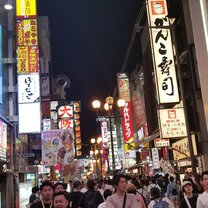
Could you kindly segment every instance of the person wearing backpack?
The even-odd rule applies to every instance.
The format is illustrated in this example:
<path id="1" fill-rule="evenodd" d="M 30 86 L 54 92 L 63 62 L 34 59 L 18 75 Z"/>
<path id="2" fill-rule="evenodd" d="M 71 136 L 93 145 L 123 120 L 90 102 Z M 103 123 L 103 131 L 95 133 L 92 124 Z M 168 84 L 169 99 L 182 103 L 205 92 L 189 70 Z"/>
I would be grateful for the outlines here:
<path id="1" fill-rule="evenodd" d="M 79 203 L 79 208 L 97 208 L 99 204 L 103 202 L 105 200 L 103 200 L 101 195 L 100 192 L 94 190 L 98 189 L 96 187 L 97 185 L 94 180 L 88 180 L 87 185 L 88 190 L 81 196 Z"/>
<path id="2" fill-rule="evenodd" d="M 169 176 L 171 177 L 169 178 L 170 182 L 167 186 L 167 196 L 171 201 L 174 204 L 175 208 L 179 208 L 179 199 L 180 193 L 178 185 L 174 182 L 174 178 L 173 176 Z"/>
<path id="3" fill-rule="evenodd" d="M 175 208 L 172 202 L 166 197 L 162 197 L 161 194 L 160 190 L 156 187 L 154 187 L 151 189 L 151 193 L 152 199 L 148 205 L 148 208 Z"/>

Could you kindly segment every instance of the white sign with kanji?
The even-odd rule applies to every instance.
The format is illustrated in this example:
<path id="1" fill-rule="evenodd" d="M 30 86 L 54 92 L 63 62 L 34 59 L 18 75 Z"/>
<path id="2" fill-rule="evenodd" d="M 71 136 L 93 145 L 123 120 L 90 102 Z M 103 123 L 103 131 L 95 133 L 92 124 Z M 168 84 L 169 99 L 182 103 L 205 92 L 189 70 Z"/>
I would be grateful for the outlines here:
<path id="1" fill-rule="evenodd" d="M 162 109 L 157 112 L 159 112 L 160 130 L 161 138 L 171 138 L 186 137 L 187 135 L 187 131 L 185 119 L 184 110 L 183 108 L 174 108 L 172 109 Z"/>

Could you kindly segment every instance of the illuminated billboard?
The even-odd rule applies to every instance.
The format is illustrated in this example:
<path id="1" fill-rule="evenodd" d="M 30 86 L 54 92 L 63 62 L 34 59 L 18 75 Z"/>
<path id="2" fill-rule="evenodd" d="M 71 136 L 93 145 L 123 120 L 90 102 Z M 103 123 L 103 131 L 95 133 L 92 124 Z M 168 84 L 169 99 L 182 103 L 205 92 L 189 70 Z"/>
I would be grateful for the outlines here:
<path id="1" fill-rule="evenodd" d="M 37 74 L 29 74 L 27 75 L 19 75 L 18 78 L 18 102 L 21 103 L 25 103 L 38 102 L 40 98 L 40 90 L 39 75 Z"/>
<path id="2" fill-rule="evenodd" d="M 175 63 L 174 59 L 172 42 L 171 33 L 170 29 L 168 28 L 170 24 L 169 23 L 168 13 L 167 9 L 166 0 L 147 0 L 147 7 L 149 27 L 151 41 L 153 61 L 155 73 L 155 77 L 157 85 L 158 99 L 160 104 L 170 103 L 174 103 L 179 102 L 179 97 L 177 80 L 176 76 Z"/>
<path id="3" fill-rule="evenodd" d="M 19 104 L 19 133 L 37 133 L 41 132 L 41 119 L 40 108 L 40 104 L 38 101 L 37 103 L 21 104 Z"/>
<path id="4" fill-rule="evenodd" d="M 17 21 L 17 40 L 17 46 L 34 46 L 38 45 L 38 41 L 37 26 L 37 20 L 35 19 L 22 19 Z"/>
<path id="5" fill-rule="evenodd" d="M 17 47 L 17 62 L 18 60 L 17 66 L 18 70 L 18 74 L 38 73 L 39 71 L 39 62 L 38 64 L 39 58 L 39 54 L 38 47 L 34 46 L 26 46 L 24 47 Z"/>
<path id="6" fill-rule="evenodd" d="M 32 18 L 36 17 L 37 14 L 36 9 L 36 0 L 16 0 L 16 15 L 18 19 L 21 18 Z"/>

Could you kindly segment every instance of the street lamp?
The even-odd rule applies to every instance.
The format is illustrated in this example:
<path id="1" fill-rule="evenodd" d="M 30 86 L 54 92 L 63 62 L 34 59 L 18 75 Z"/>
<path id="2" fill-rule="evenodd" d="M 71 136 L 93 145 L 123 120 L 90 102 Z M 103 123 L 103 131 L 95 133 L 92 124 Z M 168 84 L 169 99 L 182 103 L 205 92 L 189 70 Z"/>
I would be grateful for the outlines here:
<path id="1" fill-rule="evenodd" d="M 98 155 L 99 155 L 100 165 L 100 175 L 102 179 L 102 151 L 100 147 L 101 141 L 102 143 L 102 138 L 100 137 L 98 137 L 97 140 L 94 138 L 93 137 L 90 141 L 92 145 L 92 148 L 90 152 L 90 156 L 91 155 L 96 157 L 94 158 L 96 163 L 96 173 L 98 176 L 98 162 L 97 164 L 98 159 Z"/>
<path id="2" fill-rule="evenodd" d="M 112 122 L 112 118 L 116 117 L 113 115 L 112 114 L 113 106 L 114 102 L 114 98 L 109 96 L 105 99 L 106 103 L 104 104 L 104 108 L 108 113 L 108 115 L 106 116 L 109 120 L 110 136 L 111 145 L 112 157 L 112 167 L 114 171 L 116 166 L 115 161 L 114 148 L 113 139 Z M 98 100 L 94 100 L 92 103 L 93 108 L 96 109 L 97 113 L 97 117 L 98 115 L 98 111 L 101 105 L 101 102 Z M 117 101 L 117 105 L 120 109 L 120 107 L 124 107 L 125 103 L 126 102 L 122 99 L 120 99 Z"/>

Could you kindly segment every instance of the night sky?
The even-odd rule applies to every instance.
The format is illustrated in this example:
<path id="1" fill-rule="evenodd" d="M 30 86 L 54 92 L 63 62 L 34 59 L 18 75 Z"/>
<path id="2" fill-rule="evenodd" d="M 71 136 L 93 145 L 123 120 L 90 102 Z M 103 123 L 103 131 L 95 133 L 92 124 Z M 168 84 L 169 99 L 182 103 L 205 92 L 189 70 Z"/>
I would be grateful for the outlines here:
<path id="1" fill-rule="evenodd" d="M 48 16 L 50 21 L 52 56 L 53 72 L 54 76 L 60 74 L 66 74 L 70 79 L 71 85 L 67 92 L 67 101 L 80 100 L 82 108 L 81 117 L 82 143 L 87 143 L 90 138 L 97 136 L 96 123 L 96 114 L 92 107 L 91 102 L 96 98 L 104 100 L 107 96 L 112 95 L 115 87 L 117 83 L 116 78 L 117 72 L 120 72 L 130 39 L 131 35 L 139 10 L 139 5 L 141 5 L 142 0 L 107 0 L 103 1 L 99 0 L 37 0 L 38 12 L 38 16 Z"/>

